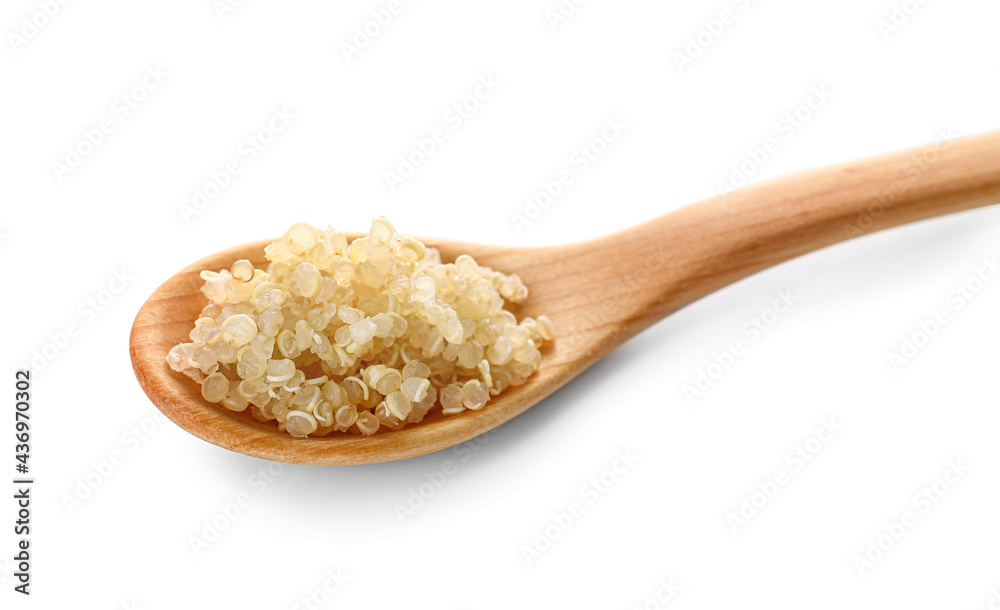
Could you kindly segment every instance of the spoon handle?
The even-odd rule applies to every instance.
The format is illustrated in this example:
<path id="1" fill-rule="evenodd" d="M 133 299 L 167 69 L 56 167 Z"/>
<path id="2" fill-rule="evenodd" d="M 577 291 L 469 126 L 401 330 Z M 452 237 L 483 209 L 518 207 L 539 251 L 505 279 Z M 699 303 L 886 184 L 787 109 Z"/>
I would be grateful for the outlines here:
<path id="1" fill-rule="evenodd" d="M 1000 202 L 1000 131 L 961 139 L 944 139 L 926 147 L 788 177 L 742 189 L 686 207 L 632 229 L 591 242 L 578 253 L 589 270 L 595 296 L 587 308 L 598 313 L 590 316 L 590 325 L 618 326 L 606 347 L 611 348 L 659 320 L 706 295 L 764 269 L 819 248 L 898 225 Z M 621 277 L 626 268 L 640 273 L 630 281 Z"/>

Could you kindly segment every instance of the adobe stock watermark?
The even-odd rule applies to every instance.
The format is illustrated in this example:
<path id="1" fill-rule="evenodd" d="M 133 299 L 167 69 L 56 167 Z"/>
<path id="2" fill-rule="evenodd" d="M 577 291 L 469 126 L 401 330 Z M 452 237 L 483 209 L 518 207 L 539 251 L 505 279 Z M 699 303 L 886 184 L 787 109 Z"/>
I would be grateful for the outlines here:
<path id="1" fill-rule="evenodd" d="M 754 344 L 788 312 L 794 303 L 800 299 L 800 295 L 796 294 L 791 288 L 777 290 L 771 305 L 752 317 L 740 327 L 740 334 L 743 340 L 734 340 L 724 350 L 713 352 L 711 362 L 697 369 L 690 380 L 682 385 L 681 390 L 689 406 L 694 405 L 697 399 L 702 397 L 736 364 L 737 360 L 746 354 L 748 346 Z"/>
<path id="2" fill-rule="evenodd" d="M 479 77 L 478 81 L 469 94 L 451 104 L 442 115 L 440 123 L 424 135 L 414 139 L 412 147 L 407 151 L 397 156 L 394 170 L 384 171 L 384 180 L 390 192 L 394 192 L 409 179 L 450 139 L 451 135 L 461 129 L 482 107 L 484 103 L 494 96 L 501 84 L 495 80 L 493 75 L 484 75 Z"/>
<path id="3" fill-rule="evenodd" d="M 149 98 L 150 94 L 161 86 L 168 75 L 159 64 L 146 66 L 143 77 L 134 85 L 128 88 L 112 100 L 108 114 L 98 120 L 89 127 L 83 129 L 79 138 L 65 147 L 65 154 L 50 165 L 57 181 L 61 183 L 83 165 L 83 163 L 107 142 L 109 136 L 134 114 L 140 106 Z"/>
<path id="4" fill-rule="evenodd" d="M 32 368 L 37 371 L 43 370 L 73 343 L 75 339 L 105 311 L 109 308 L 116 298 L 120 294 L 130 285 L 134 278 L 126 268 L 111 271 L 111 276 L 100 289 L 81 300 L 73 310 L 73 317 L 56 330 L 48 333 L 45 341 L 41 347 L 32 350 L 30 360 Z"/>
<path id="5" fill-rule="evenodd" d="M 551 30 L 556 31 L 558 27 L 568 22 L 577 12 L 579 8 L 588 2 L 588 0 L 557 0 L 559 1 L 544 12 L 544 16 Z"/>
<path id="6" fill-rule="evenodd" d="M 157 411 L 131 426 L 120 435 L 118 446 L 101 459 L 91 462 L 91 469 L 85 474 L 77 477 L 72 492 L 64 492 L 60 498 L 68 514 L 72 515 L 101 488 L 129 461 L 129 457 L 134 454 L 154 435 L 167 420 L 163 414 Z"/>
<path id="7" fill-rule="evenodd" d="M 838 422 L 835 417 L 831 416 L 822 419 L 816 431 L 810 436 L 797 444 L 784 455 L 783 466 L 776 469 L 766 477 L 756 482 L 753 491 L 741 497 L 737 502 L 737 507 L 726 514 L 726 521 L 735 536 L 762 512 L 793 479 L 798 474 L 802 472 L 844 429 L 844 425 Z"/>
<path id="8" fill-rule="evenodd" d="M 628 127 L 619 116 L 606 118 L 600 130 L 585 143 L 577 147 L 571 152 L 566 166 L 554 172 L 550 180 L 543 180 L 533 194 L 526 197 L 525 202 L 519 211 L 511 214 L 511 219 L 518 234 L 520 234 L 542 215 L 543 211 L 548 208 L 565 193 L 568 188 L 593 166 L 625 132 Z"/>
<path id="9" fill-rule="evenodd" d="M 928 2 L 928 0 L 903 0 L 892 5 L 888 15 L 877 20 L 876 25 L 883 40 L 887 42 L 896 34 L 909 24 L 910 20 L 917 15 Z"/>
<path id="10" fill-rule="evenodd" d="M 521 544 L 520 552 L 525 563 L 529 568 L 537 561 L 585 515 L 586 508 L 595 504 L 611 490 L 619 481 L 621 476 L 628 472 L 638 460 L 631 449 L 617 450 L 615 455 L 608 465 L 580 486 L 577 498 L 568 504 L 565 510 L 551 513 L 548 523 L 535 531 L 530 544 Z"/>
<path id="11" fill-rule="evenodd" d="M 37 0 L 38 9 L 34 10 L 30 15 L 22 16 L 18 25 L 8 33 L 8 40 L 15 55 L 19 55 L 25 47 L 45 30 L 70 2 L 70 0 Z"/>
<path id="12" fill-rule="evenodd" d="M 986 285 L 1000 273 L 1000 262 L 996 253 L 988 257 L 982 256 L 978 269 L 964 280 L 954 285 L 944 296 L 945 305 L 936 309 L 933 313 L 917 321 L 914 328 L 899 339 L 899 349 L 887 351 L 886 357 L 893 372 L 898 372 L 918 356 L 920 352 L 952 322 L 982 291 Z"/>
<path id="13" fill-rule="evenodd" d="M 983 605 L 979 606 L 979 610 L 1000 610 L 1000 588 L 993 588 L 990 592 L 988 600 Z"/>
<path id="14" fill-rule="evenodd" d="M 362 23 L 355 26 L 352 37 L 340 43 L 341 52 L 349 64 L 363 53 L 397 18 L 406 8 L 410 1 L 398 0 L 388 0 L 383 7 L 374 10 L 369 13 L 370 17 Z"/>
<path id="15" fill-rule="evenodd" d="M 230 15 L 245 4 L 246 0 L 212 0 L 212 8 L 220 22 L 224 21 Z"/>
<path id="16" fill-rule="evenodd" d="M 694 34 L 687 37 L 684 46 L 673 51 L 671 55 L 677 70 L 682 73 L 704 55 L 708 48 L 714 45 L 740 18 L 752 5 L 751 0 L 731 0 L 714 15 L 703 20 L 701 29 Z"/>
<path id="17" fill-rule="evenodd" d="M 351 580 L 351 576 L 338 566 L 326 570 L 322 575 L 323 580 L 317 587 L 297 601 L 291 606 L 291 610 L 317 610 L 325 606 L 344 588 L 345 584 Z"/>
<path id="18" fill-rule="evenodd" d="M 219 199 L 225 191 L 239 175 L 274 143 L 278 135 L 285 131 L 297 117 L 287 106 L 273 109 L 263 125 L 236 145 L 234 154 L 218 169 L 210 171 L 200 185 L 193 188 L 193 193 L 190 199 L 179 204 L 178 209 L 183 221 L 187 224 L 207 209 L 209 205 Z"/>
<path id="19" fill-rule="evenodd" d="M 227 531 L 252 504 L 254 498 L 260 496 L 273 484 L 277 481 L 284 472 L 283 464 L 276 462 L 270 462 L 265 466 L 260 467 L 248 477 L 246 484 L 247 490 L 237 493 L 231 501 L 219 504 L 214 515 L 204 520 L 200 526 L 197 534 L 189 535 L 188 544 L 195 557 L 199 557 Z"/>
<path id="20" fill-rule="evenodd" d="M 937 129 L 936 137 L 932 145 L 916 152 L 903 160 L 897 170 L 897 176 L 887 187 L 870 193 L 870 201 L 859 215 L 851 222 L 845 223 L 844 228 L 847 237 L 852 239 L 872 232 L 876 227 L 875 221 L 883 215 L 912 187 L 913 183 L 929 171 L 939 162 L 941 153 L 951 148 L 959 135 L 950 127 Z"/>
<path id="21" fill-rule="evenodd" d="M 449 479 L 457 474 L 463 465 L 467 463 L 479 449 L 487 443 L 490 437 L 488 431 L 478 436 L 453 447 L 451 451 L 454 457 L 443 461 L 439 467 L 433 470 L 424 472 L 421 483 L 415 487 L 408 488 L 405 502 L 396 502 L 394 509 L 400 524 L 404 524 L 408 518 L 412 517 L 419 511 L 442 489 Z"/>
<path id="22" fill-rule="evenodd" d="M 673 577 L 665 577 L 657 580 L 657 587 L 653 594 L 639 604 L 632 606 L 632 610 L 661 610 L 667 607 L 679 594 L 681 590 L 680 586 L 674 582 Z"/>
<path id="23" fill-rule="evenodd" d="M 787 111 L 774 123 L 772 130 L 758 145 L 747 148 L 745 157 L 742 161 L 732 164 L 727 179 L 716 181 L 716 191 L 720 194 L 725 194 L 748 184 L 753 177 L 757 175 L 768 162 L 781 152 L 782 143 L 790 140 L 804 128 L 834 97 L 834 93 L 825 85 L 816 85 L 811 88 L 803 101 Z"/>
<path id="24" fill-rule="evenodd" d="M 587 341 L 587 334 L 601 327 L 614 317 L 621 307 L 621 302 L 617 299 L 605 299 L 599 306 L 588 310 L 585 318 L 581 324 L 565 330 L 560 330 L 560 341 L 569 347 L 576 348 L 584 346 Z M 641 259 L 634 263 L 633 269 L 621 276 L 621 283 L 631 292 L 641 292 L 650 278 L 669 264 L 671 257 L 669 250 L 664 244 L 658 244 L 644 253 Z"/>
<path id="25" fill-rule="evenodd" d="M 881 527 L 878 533 L 866 541 L 864 548 L 852 557 L 852 561 L 859 575 L 863 577 L 874 567 L 885 558 L 888 552 L 892 549 L 917 526 L 922 516 L 927 514 L 937 505 L 967 476 L 971 469 L 959 458 L 948 462 L 942 475 L 913 494 L 910 500 L 910 507 Z"/>

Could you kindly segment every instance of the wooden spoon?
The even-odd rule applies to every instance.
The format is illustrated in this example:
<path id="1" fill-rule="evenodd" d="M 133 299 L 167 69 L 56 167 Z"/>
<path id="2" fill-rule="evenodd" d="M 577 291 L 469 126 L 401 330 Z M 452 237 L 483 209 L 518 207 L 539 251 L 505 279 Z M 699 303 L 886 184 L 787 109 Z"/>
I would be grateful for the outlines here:
<path id="1" fill-rule="evenodd" d="M 450 416 L 438 414 L 398 431 L 380 431 L 370 438 L 334 433 L 326 437 L 298 439 L 278 431 L 274 423 L 259 423 L 247 413 L 234 413 L 202 400 L 198 384 L 168 368 L 165 359 L 169 349 L 186 338 L 206 300 L 201 293 L 199 273 L 204 269 L 219 270 L 244 257 L 261 267 L 265 241 L 235 247 L 204 258 L 177 273 L 156 290 L 139 311 L 131 331 L 130 352 L 137 380 L 155 405 L 174 422 L 196 436 L 227 449 L 270 460 L 307 464 L 355 464 L 391 461 L 420 455 L 461 443 L 503 423 L 538 403 L 631 337 L 666 316 L 719 289 L 783 261 L 862 234 L 1000 201 L 1000 131 L 773 181 L 724 195 L 678 210 L 627 231 L 586 243 L 537 249 L 495 247 L 429 239 L 424 242 L 440 250 L 446 263 L 464 252 L 496 270 L 521 275 L 530 290 L 529 300 L 516 311 L 518 317 L 548 314 L 555 326 L 558 338 L 544 350 L 540 371 L 524 385 L 504 391 L 483 409 Z"/>

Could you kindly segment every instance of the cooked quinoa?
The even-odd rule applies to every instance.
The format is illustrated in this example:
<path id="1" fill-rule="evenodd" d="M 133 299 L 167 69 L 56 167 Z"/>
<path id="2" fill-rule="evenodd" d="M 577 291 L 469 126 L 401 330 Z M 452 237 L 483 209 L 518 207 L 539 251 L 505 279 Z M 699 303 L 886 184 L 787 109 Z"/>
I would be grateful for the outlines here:
<path id="1" fill-rule="evenodd" d="M 235 412 L 250 409 L 256 420 L 276 421 L 278 428 L 296 437 L 321 436 L 334 432 L 374 434 L 383 426 L 393 430 L 420 421 L 434 408 L 448 414 L 480 409 L 509 386 L 521 385 L 539 368 L 541 345 L 555 336 L 551 322 L 544 316 L 519 320 L 503 305 L 523 302 L 529 292 L 518 276 L 499 273 L 462 254 L 452 264 L 443 264 L 439 252 L 412 238 L 399 235 L 385 218 L 376 218 L 368 235 L 349 242 L 343 233 L 299 222 L 266 248 L 267 269 L 257 269 L 247 260 L 236 261 L 229 270 L 201 272 L 208 301 L 190 334 L 191 342 L 176 345 L 166 358 L 169 365 L 200 383 L 203 398 Z"/>

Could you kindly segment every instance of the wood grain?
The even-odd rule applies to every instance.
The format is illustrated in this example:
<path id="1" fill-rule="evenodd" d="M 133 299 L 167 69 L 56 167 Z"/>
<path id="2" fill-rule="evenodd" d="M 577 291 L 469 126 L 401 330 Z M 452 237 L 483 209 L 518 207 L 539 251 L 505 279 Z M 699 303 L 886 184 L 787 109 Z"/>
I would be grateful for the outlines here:
<path id="1" fill-rule="evenodd" d="M 270 460 L 308 464 L 357 464 L 397 460 L 440 450 L 474 437 L 529 409 L 631 337 L 662 318 L 723 287 L 776 264 L 838 242 L 883 229 L 1000 201 L 1000 136 L 997 132 L 781 179 L 688 206 L 630 230 L 587 243 L 536 249 L 507 248 L 431 240 L 424 242 L 440 249 L 446 262 L 465 252 L 497 270 L 521 275 L 531 292 L 528 301 L 514 312 L 520 317 L 547 314 L 556 326 L 557 340 L 543 350 L 542 368 L 526 385 L 508 390 L 481 409 L 452 416 L 430 415 L 424 422 L 396 431 L 382 431 L 369 438 L 334 434 L 320 438 L 297 439 L 278 431 L 273 423 L 259 423 L 246 413 L 234 413 L 202 400 L 198 384 L 168 368 L 165 359 L 170 347 L 184 341 L 205 301 L 200 291 L 200 270 L 226 268 L 242 257 L 262 266 L 264 242 L 249 243 L 214 254 L 183 269 L 158 288 L 138 312 L 130 338 L 130 350 L 137 379 L 154 404 L 183 429 L 220 447 Z M 613 205 L 603 211 L 613 215 Z"/>

